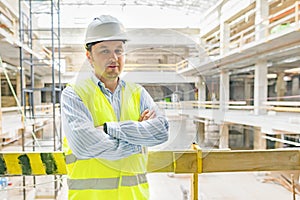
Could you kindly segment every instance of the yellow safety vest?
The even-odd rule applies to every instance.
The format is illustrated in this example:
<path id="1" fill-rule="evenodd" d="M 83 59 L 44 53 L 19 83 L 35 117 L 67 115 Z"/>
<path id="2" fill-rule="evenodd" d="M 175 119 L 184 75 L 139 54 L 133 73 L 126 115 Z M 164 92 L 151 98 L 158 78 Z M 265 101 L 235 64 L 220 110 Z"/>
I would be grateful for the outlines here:
<path id="1" fill-rule="evenodd" d="M 66 160 L 68 172 L 69 199 L 74 200 L 145 200 L 149 199 L 149 189 L 146 176 L 146 171 L 147 157 L 144 153 L 135 154 L 119 160 L 110 160 L 95 158 L 80 160 L 75 157 L 68 145 L 66 139 L 64 139 L 64 149 L 66 156 Z M 87 79 L 71 86 L 79 96 L 92 115 L 95 127 L 103 125 L 106 122 L 117 121 L 117 118 L 111 105 L 98 86 L 90 79 Z M 121 112 L 120 121 L 129 120 L 138 121 L 140 114 L 140 103 L 141 87 L 132 83 L 126 83 L 126 86 L 122 88 Z"/>

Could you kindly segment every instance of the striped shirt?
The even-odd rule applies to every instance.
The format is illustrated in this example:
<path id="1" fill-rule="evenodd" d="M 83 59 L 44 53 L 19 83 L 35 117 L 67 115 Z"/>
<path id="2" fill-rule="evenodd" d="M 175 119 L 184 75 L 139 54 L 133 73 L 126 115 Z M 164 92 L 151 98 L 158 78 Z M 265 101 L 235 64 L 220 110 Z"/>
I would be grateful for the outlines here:
<path id="1" fill-rule="evenodd" d="M 168 134 L 169 124 L 161 109 L 160 111 L 147 91 L 142 87 L 140 107 L 141 114 L 145 109 L 155 110 L 156 114 L 155 118 L 140 122 L 132 121 L 120 121 L 121 99 L 121 93 L 122 87 L 126 87 L 126 82 L 120 80 L 115 91 L 113 93 L 105 87 L 103 83 L 92 74 L 92 80 L 101 90 L 111 104 L 118 119 L 118 122 L 107 122 L 107 134 L 101 129 L 94 127 L 93 119 L 89 111 L 80 98 L 70 86 L 68 86 L 63 90 L 61 98 L 62 116 L 62 124 L 63 132 L 73 153 L 78 159 L 101 158 L 112 160 L 120 159 L 141 152 L 143 146 L 154 146 L 162 143 L 168 140 Z"/>

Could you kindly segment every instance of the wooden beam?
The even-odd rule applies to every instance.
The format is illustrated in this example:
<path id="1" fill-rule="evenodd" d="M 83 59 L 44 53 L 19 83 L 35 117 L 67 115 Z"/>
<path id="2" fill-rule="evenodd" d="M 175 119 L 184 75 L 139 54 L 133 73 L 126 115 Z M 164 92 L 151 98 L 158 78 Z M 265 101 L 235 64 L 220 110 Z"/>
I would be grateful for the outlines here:
<path id="1" fill-rule="evenodd" d="M 299 150 L 242 150 L 238 151 L 226 151 L 212 152 L 207 154 L 203 159 L 203 173 L 214 172 L 228 172 L 251 171 L 273 171 L 296 170 L 300 170 L 300 157 Z"/>
<path id="2" fill-rule="evenodd" d="M 259 171 L 275 171 L 296 170 L 300 170 L 300 152 L 296 149 L 283 149 L 281 150 L 246 150 L 240 151 L 208 150 L 202 151 L 201 155 L 199 154 L 199 150 L 175 151 L 150 151 L 149 153 L 147 171 L 150 173 L 166 172 L 185 173 L 198 173 L 225 172 Z M 0 176 L 36 175 L 61 175 L 66 174 L 66 166 L 63 152 L 14 152 L 10 153 L 6 152 L 2 152 L 0 155 Z"/>

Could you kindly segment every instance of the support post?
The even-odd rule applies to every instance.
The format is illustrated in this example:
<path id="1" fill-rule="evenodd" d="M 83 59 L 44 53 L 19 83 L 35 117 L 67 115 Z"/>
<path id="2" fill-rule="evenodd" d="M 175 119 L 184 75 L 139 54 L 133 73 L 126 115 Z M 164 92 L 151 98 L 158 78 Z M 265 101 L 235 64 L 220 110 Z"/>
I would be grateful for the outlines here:
<path id="1" fill-rule="evenodd" d="M 268 91 L 267 85 L 268 87 L 267 80 L 267 74 L 268 70 L 267 65 L 267 60 L 258 60 L 255 66 L 254 93 L 254 114 L 256 115 L 265 114 L 266 112 L 266 110 L 263 103 L 267 101 L 267 89 Z"/>
<path id="2" fill-rule="evenodd" d="M 255 40 L 258 41 L 263 39 L 267 37 L 268 31 L 267 29 L 269 21 L 268 22 L 269 11 L 269 7 L 268 0 L 256 0 L 256 6 L 255 25 Z"/>
<path id="3" fill-rule="evenodd" d="M 198 176 L 199 173 L 202 173 L 202 151 L 200 147 L 197 144 L 193 144 L 192 147 L 192 149 L 197 151 L 197 172 L 192 174 L 191 181 L 191 196 L 191 200 L 198 200 L 199 190 L 198 192 L 199 184 L 198 186 L 199 181 Z"/>
<path id="4" fill-rule="evenodd" d="M 225 122 L 221 124 L 220 125 L 220 129 L 219 131 L 220 135 L 219 148 L 221 149 L 225 149 L 229 147 L 229 124 L 226 124 Z"/>
<path id="5" fill-rule="evenodd" d="M 205 141 L 205 122 L 203 118 L 203 121 L 195 121 L 196 127 L 196 139 L 197 143 L 201 146 L 204 145 Z"/>
<path id="6" fill-rule="evenodd" d="M 266 139 L 261 136 L 266 134 L 262 133 L 260 128 L 258 127 L 254 127 L 254 150 L 262 149 L 266 149 Z"/>
<path id="7" fill-rule="evenodd" d="M 226 112 L 228 109 L 229 96 L 230 88 L 230 79 L 228 71 L 224 70 L 222 70 L 220 74 L 220 96 L 220 108 L 219 108 L 221 112 Z"/>

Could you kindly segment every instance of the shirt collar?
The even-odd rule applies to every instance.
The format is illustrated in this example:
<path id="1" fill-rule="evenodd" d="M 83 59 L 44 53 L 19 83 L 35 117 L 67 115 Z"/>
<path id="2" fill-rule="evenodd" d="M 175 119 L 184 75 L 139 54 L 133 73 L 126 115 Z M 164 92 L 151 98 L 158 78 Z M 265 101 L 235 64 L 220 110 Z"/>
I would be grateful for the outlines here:
<path id="1" fill-rule="evenodd" d="M 91 78 L 94 83 L 100 87 L 105 88 L 105 86 L 103 82 L 97 78 L 95 74 L 92 74 Z M 126 82 L 123 80 L 119 78 L 119 83 L 118 83 L 121 87 L 125 87 L 126 86 Z"/>

